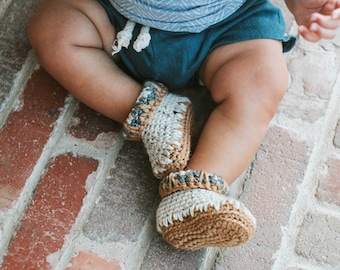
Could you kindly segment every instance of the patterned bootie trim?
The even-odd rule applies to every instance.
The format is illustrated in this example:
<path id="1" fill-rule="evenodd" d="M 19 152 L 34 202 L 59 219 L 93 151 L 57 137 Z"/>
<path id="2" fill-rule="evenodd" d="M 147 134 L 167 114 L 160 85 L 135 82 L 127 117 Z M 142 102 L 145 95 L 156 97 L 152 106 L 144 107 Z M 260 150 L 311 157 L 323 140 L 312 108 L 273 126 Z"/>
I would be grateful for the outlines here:
<path id="1" fill-rule="evenodd" d="M 216 192 L 220 194 L 228 194 L 228 185 L 224 183 L 223 178 L 217 175 L 212 173 L 208 173 L 204 171 L 196 170 L 186 170 L 188 171 L 183 171 L 171 173 L 164 178 L 161 183 L 159 187 L 159 192 L 161 198 L 165 197 L 175 192 L 183 190 L 187 190 L 197 188 L 209 190 Z"/>
<path id="2" fill-rule="evenodd" d="M 148 81 L 144 83 L 143 88 L 136 102 L 124 124 L 123 123 L 122 133 L 125 139 L 137 141 L 141 140 L 142 132 L 147 125 L 149 120 L 158 106 L 161 102 L 163 98 L 168 92 L 168 90 L 162 83 Z"/>
<path id="3" fill-rule="evenodd" d="M 163 198 L 157 211 L 157 229 L 162 235 L 165 240 L 176 248 L 192 250 L 199 249 L 205 247 L 227 247 L 236 246 L 245 243 L 253 236 L 256 226 L 256 220 L 250 212 L 244 205 L 233 199 L 209 190 L 201 189 L 190 189 L 192 190 L 179 191 Z"/>

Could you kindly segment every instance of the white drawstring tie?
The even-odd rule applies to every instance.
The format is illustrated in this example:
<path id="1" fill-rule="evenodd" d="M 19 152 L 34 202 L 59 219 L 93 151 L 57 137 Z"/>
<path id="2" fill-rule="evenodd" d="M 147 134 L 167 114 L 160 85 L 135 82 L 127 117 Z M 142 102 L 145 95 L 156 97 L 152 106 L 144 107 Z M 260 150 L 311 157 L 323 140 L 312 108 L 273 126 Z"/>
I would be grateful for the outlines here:
<path id="1" fill-rule="evenodd" d="M 133 34 L 132 34 L 135 27 L 136 23 L 132 22 L 133 21 L 128 20 L 124 28 L 124 29 L 117 33 L 117 35 L 112 47 L 113 50 L 112 55 L 114 55 L 120 52 L 123 47 L 128 48 L 130 44 Z M 149 32 L 150 31 L 150 27 L 146 26 L 143 25 L 138 36 L 137 37 L 133 45 L 133 47 L 136 52 L 140 52 L 144 49 L 150 44 L 151 36 Z"/>

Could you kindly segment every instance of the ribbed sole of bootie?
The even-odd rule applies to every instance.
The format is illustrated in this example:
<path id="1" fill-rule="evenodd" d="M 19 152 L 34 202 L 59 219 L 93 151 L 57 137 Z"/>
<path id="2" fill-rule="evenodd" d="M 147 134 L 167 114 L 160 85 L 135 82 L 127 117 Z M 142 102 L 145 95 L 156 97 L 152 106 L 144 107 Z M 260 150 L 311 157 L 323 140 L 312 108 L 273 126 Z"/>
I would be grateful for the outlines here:
<path id="1" fill-rule="evenodd" d="M 179 249 L 194 250 L 206 247 L 229 247 L 241 245 L 248 241 L 254 234 L 256 227 L 256 220 L 247 208 L 237 201 L 212 191 L 200 189 L 195 189 L 187 191 L 179 191 L 168 196 L 163 199 L 157 211 L 157 216 L 158 230 L 166 241 L 174 247 Z"/>

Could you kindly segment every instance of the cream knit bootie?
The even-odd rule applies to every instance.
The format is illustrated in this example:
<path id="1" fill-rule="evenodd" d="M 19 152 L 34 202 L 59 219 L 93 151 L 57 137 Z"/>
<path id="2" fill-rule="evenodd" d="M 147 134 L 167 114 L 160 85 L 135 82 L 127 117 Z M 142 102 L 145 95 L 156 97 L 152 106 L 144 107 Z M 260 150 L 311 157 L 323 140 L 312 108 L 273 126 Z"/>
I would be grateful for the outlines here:
<path id="1" fill-rule="evenodd" d="M 162 200 L 157 211 L 157 229 L 168 243 L 180 249 L 194 250 L 205 247 L 227 247 L 236 246 L 245 243 L 253 236 L 256 226 L 256 220 L 247 208 L 237 200 L 227 197 L 228 188 L 221 177 L 198 170 L 189 170 L 169 174 L 162 181 L 159 189 Z"/>
<path id="2" fill-rule="evenodd" d="M 192 108 L 189 98 L 169 93 L 166 87 L 161 83 L 146 81 L 143 88 L 131 112 L 125 122 L 122 131 L 124 138 L 128 140 L 142 140 L 147 151 L 154 175 L 159 179 L 161 179 L 170 172 L 181 170 L 185 168 L 189 159 L 190 154 L 191 132 Z"/>

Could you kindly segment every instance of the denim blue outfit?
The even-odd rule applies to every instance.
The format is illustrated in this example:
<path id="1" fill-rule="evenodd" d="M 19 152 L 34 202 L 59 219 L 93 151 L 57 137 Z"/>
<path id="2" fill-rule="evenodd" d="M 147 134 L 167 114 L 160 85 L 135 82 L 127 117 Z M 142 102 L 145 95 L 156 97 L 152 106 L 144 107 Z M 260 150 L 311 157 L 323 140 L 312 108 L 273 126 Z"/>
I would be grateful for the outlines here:
<path id="1" fill-rule="evenodd" d="M 120 51 L 120 57 L 132 77 L 141 82 L 145 80 L 155 80 L 163 83 L 171 89 L 181 89 L 197 82 L 197 73 L 204 60 L 211 51 L 220 46 L 242 41 L 256 39 L 272 39 L 282 41 L 283 52 L 287 52 L 294 46 L 296 37 L 285 35 L 286 25 L 280 9 L 276 7 L 268 0 L 253 0 L 241 1 L 211 0 L 187 1 L 194 4 L 203 2 L 235 2 L 231 9 L 225 6 L 226 11 L 218 14 L 226 14 L 217 18 L 211 15 L 211 9 L 205 9 L 207 13 L 196 16 L 197 22 L 196 27 L 194 21 L 195 15 L 192 20 L 186 20 L 184 16 L 178 18 L 173 14 L 174 19 L 168 24 L 159 16 L 160 28 L 151 17 L 152 23 L 147 20 L 139 20 L 134 16 L 141 16 L 141 14 L 130 15 L 127 10 L 124 17 L 108 0 L 97 0 L 105 9 L 111 21 L 117 32 L 123 29 L 127 21 L 131 20 L 137 23 L 133 31 L 132 41 L 136 39 L 143 25 L 150 26 L 151 41 L 149 45 L 140 52 L 136 52 L 131 46 Z M 200 17 L 210 17 L 212 23 L 205 28 Z M 158 1 L 147 0 L 141 1 L 136 0 L 132 2 L 154 2 L 156 6 Z M 117 1 L 118 4 L 132 1 Z M 158 8 L 157 12 L 162 11 Z M 183 27 L 180 26 L 183 21 Z M 192 30 L 189 25 L 193 26 Z M 174 2 L 170 0 L 166 2 Z M 127 18 L 125 16 L 132 16 Z"/>

